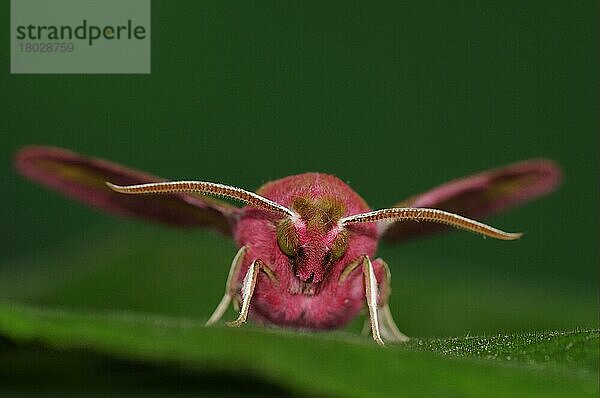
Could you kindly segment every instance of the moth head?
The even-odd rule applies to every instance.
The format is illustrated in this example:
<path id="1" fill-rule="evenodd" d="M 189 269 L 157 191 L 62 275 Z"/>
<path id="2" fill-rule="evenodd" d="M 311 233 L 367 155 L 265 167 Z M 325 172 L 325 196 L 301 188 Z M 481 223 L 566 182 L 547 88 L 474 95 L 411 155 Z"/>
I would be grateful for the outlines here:
<path id="1" fill-rule="evenodd" d="M 305 197 L 295 198 L 291 205 L 296 215 L 282 219 L 277 226 L 277 242 L 281 251 L 290 258 L 296 274 L 302 281 L 317 283 L 321 281 L 331 264 L 343 257 L 348 247 L 349 236 L 347 230 L 339 225 L 339 221 L 345 210 L 343 203 L 334 197 L 326 197 L 315 199 Z"/>

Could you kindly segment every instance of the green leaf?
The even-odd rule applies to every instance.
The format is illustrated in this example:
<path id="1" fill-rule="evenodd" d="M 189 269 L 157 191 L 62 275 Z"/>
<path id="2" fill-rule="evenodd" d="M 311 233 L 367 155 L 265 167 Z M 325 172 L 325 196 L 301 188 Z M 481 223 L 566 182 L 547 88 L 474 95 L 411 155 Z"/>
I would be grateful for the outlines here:
<path id="1" fill-rule="evenodd" d="M 548 332 L 537 332 L 506 335 L 499 335 L 488 337 L 473 337 L 421 340 L 412 341 L 409 345 L 413 348 L 425 351 L 433 351 L 456 356 L 476 356 L 481 358 L 523 362 L 531 364 L 553 366 L 560 365 L 567 366 L 571 369 L 589 370 L 597 373 L 599 364 L 599 334 L 597 330 L 592 331 Z"/>
<path id="2" fill-rule="evenodd" d="M 204 327 L 199 322 L 184 318 L 151 316 L 132 312 L 80 313 L 63 310 L 38 309 L 14 304 L 0 305 L 0 334 L 14 344 L 27 347 L 34 343 L 44 348 L 69 353 L 82 349 L 114 358 L 183 368 L 198 372 L 215 371 L 254 376 L 284 387 L 297 394 L 354 397 L 405 396 L 480 396 L 575 397 L 595 396 L 598 391 L 597 377 L 599 332 L 593 331 L 506 336 L 441 340 L 416 340 L 406 345 L 381 348 L 368 339 L 346 334 L 307 334 L 249 327 L 237 329 Z"/>

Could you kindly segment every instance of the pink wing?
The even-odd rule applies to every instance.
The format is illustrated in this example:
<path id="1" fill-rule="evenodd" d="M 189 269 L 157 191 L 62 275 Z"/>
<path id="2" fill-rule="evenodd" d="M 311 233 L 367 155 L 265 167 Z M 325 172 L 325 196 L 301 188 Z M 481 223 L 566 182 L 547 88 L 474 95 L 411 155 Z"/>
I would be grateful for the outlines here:
<path id="1" fill-rule="evenodd" d="M 126 195 L 115 192 L 106 185 L 106 181 L 120 185 L 125 185 L 165 181 L 161 178 L 99 159 L 84 156 L 64 149 L 40 146 L 24 148 L 17 153 L 15 160 L 16 167 L 22 174 L 39 183 L 87 204 L 114 214 L 148 219 L 179 227 L 205 227 L 215 229 L 227 235 L 231 235 L 231 226 L 238 209 L 224 202 L 198 195 L 184 194 L 137 196 Z"/>
<path id="2" fill-rule="evenodd" d="M 396 207 L 423 207 L 440 209 L 459 214 L 470 218 L 479 219 L 543 195 L 555 189 L 561 178 L 560 168 L 550 160 L 539 159 L 524 161 L 496 169 L 486 171 L 464 178 L 451 181 L 429 191 L 412 197 L 393 206 Z M 387 241 L 397 242 L 423 234 L 446 229 L 445 227 L 433 224 L 408 222 L 398 222 L 390 225 L 383 231 L 382 235 Z"/>

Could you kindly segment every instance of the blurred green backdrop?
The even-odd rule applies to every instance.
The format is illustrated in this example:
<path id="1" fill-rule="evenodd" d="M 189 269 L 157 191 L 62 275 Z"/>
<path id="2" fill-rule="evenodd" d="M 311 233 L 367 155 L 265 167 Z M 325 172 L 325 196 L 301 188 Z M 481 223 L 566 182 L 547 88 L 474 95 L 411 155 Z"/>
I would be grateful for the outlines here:
<path id="1" fill-rule="evenodd" d="M 598 93 L 597 2 L 376 2 L 236 2 L 152 1 L 152 73 L 148 75 L 9 75 L 9 57 L 1 57 L 0 173 L 5 199 L 1 209 L 0 298 L 95 309 L 125 309 L 206 318 L 218 301 L 235 248 L 227 239 L 207 232 L 184 232 L 99 214 L 34 185 L 15 174 L 10 163 L 15 150 L 27 144 L 50 144 L 123 163 L 173 179 L 205 179 L 252 189 L 269 180 L 305 171 L 331 172 L 346 181 L 375 208 L 382 207 L 456 177 L 532 157 L 549 157 L 564 167 L 564 183 L 554 195 L 488 220 L 498 228 L 526 231 L 525 239 L 511 243 L 483 240 L 466 233 L 447 234 L 394 247 L 382 245 L 379 253 L 391 264 L 393 279 L 392 310 L 401 329 L 411 336 L 475 334 L 534 329 L 598 327 Z M 9 53 L 9 35 L 0 35 L 2 53 Z M 0 5 L 4 22 L 9 20 L 8 1 Z"/>

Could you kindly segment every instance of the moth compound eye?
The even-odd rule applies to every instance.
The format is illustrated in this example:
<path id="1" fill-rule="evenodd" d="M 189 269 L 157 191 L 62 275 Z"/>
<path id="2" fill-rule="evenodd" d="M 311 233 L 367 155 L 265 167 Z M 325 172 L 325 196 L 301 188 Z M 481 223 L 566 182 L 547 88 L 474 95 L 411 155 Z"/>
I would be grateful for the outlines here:
<path id="1" fill-rule="evenodd" d="M 341 230 L 333 242 L 331 249 L 331 259 L 335 261 L 341 258 L 345 253 L 348 247 L 349 241 L 349 235 L 347 230 Z"/>
<path id="2" fill-rule="evenodd" d="M 291 219 L 283 219 L 277 226 L 277 242 L 279 246 L 283 253 L 290 257 L 295 256 L 298 250 L 299 242 L 299 238 L 297 232 L 292 223 Z"/>

